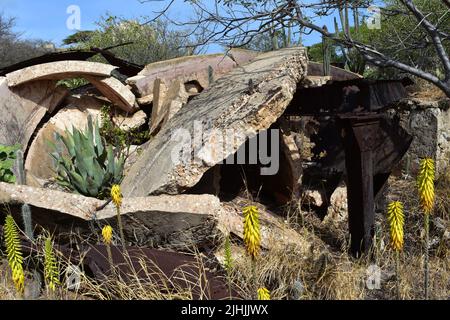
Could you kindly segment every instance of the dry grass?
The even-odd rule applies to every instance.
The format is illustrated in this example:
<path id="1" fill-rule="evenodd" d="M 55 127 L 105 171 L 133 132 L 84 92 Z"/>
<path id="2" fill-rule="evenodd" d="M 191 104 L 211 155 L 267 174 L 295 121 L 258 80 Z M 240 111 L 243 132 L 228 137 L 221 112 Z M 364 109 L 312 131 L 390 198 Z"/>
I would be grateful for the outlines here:
<path id="1" fill-rule="evenodd" d="M 232 250 L 234 264 L 231 281 L 241 297 L 245 299 L 255 298 L 256 289 L 265 286 L 271 291 L 272 299 L 343 299 L 347 300 L 362 299 L 396 299 L 395 256 L 389 245 L 389 235 L 387 222 L 384 213 L 380 212 L 376 217 L 377 235 L 371 258 L 354 259 L 345 252 L 348 245 L 347 224 L 345 220 L 326 219 L 321 222 L 313 213 L 300 211 L 297 206 L 286 206 L 286 213 L 289 217 L 286 227 L 295 229 L 311 246 L 307 249 L 293 245 L 285 247 L 278 245 L 269 250 L 264 250 L 256 263 L 254 272 L 240 240 L 233 239 Z M 97 282 L 87 277 L 82 278 L 80 290 L 76 293 L 60 290 L 54 297 L 44 294 L 40 299 L 97 299 L 101 300 L 118 299 L 147 299 L 152 300 L 193 299 L 193 290 L 206 279 L 201 275 L 192 282 L 190 288 L 182 288 L 155 268 L 150 269 L 142 262 L 141 267 L 146 276 L 138 276 L 136 270 L 129 275 L 130 281 L 126 282 L 117 274 L 104 281 Z M 405 246 L 400 258 L 400 291 L 401 299 L 424 299 L 423 282 L 423 215 L 420 210 L 416 194 L 415 181 L 391 178 L 387 194 L 387 201 L 398 200 L 405 204 Z M 432 219 L 430 231 L 430 298 L 435 299 L 450 299 L 450 266 L 449 262 L 450 206 L 448 198 L 450 191 L 450 172 L 436 182 L 436 206 Z M 0 299 L 18 299 L 11 281 L 8 268 L 4 262 L 0 268 Z M 372 265 L 379 267 L 381 279 L 381 288 L 369 290 L 366 283 L 368 277 L 368 269 Z M 196 252 L 200 270 L 205 270 L 200 254 Z M 200 293 L 202 298 L 207 299 L 207 294 Z M 179 277 L 189 277 L 180 272 Z"/>
<path id="2" fill-rule="evenodd" d="M 304 248 L 288 247 L 265 250 L 256 263 L 256 273 L 257 285 L 253 284 L 251 260 L 246 256 L 241 246 L 235 245 L 233 249 L 235 264 L 233 272 L 233 281 L 240 290 L 241 295 L 247 299 L 253 297 L 255 287 L 266 287 L 270 290 L 273 299 L 335 299 L 339 300 L 370 299 L 396 299 L 395 255 L 389 244 L 388 225 L 384 213 L 377 214 L 377 236 L 371 258 L 355 259 L 347 254 L 345 249 L 348 245 L 347 222 L 328 219 L 321 221 L 313 214 L 301 212 L 288 206 L 287 211 L 291 224 L 311 242 L 310 255 L 302 256 L 299 252 L 304 252 Z M 424 299 L 423 280 L 423 257 L 424 253 L 423 238 L 423 215 L 419 208 L 416 192 L 415 181 L 392 178 L 389 182 L 388 201 L 397 200 L 404 202 L 406 218 L 405 227 L 405 247 L 400 258 L 400 299 Z M 450 179 L 448 175 L 439 179 L 436 184 L 436 208 L 433 217 L 430 236 L 431 242 L 430 259 L 431 299 L 450 299 L 450 267 L 448 254 L 450 225 L 450 203 L 447 198 L 450 193 Z M 371 265 L 379 266 L 381 274 L 381 288 L 369 290 L 366 283 Z M 300 283 L 303 289 L 300 296 L 296 295 L 295 287 Z"/>

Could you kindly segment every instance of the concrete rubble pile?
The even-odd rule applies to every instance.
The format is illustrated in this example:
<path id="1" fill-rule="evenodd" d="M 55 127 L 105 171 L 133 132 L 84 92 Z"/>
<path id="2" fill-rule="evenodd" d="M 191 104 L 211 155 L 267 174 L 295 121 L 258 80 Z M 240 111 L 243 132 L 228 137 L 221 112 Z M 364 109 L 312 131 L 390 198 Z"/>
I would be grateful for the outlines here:
<path id="1" fill-rule="evenodd" d="M 230 210 L 224 198 L 241 194 L 245 188 L 257 192 L 278 204 L 285 204 L 292 200 L 306 198 L 313 207 L 326 206 L 325 215 L 347 206 L 341 178 L 327 196 L 326 191 L 304 185 L 305 171 L 324 151 L 318 150 L 315 141 L 319 124 L 314 117 L 286 115 L 286 111 L 296 103 L 295 96 L 299 90 L 319 88 L 335 81 L 358 81 L 361 76 L 333 67 L 329 76 L 322 76 L 321 64 L 308 63 L 306 48 L 289 48 L 261 54 L 250 51 L 234 49 L 225 54 L 184 57 L 147 65 L 137 74 L 128 77 L 118 74 L 118 67 L 101 63 L 71 60 L 42 63 L 15 70 L 0 77 L 0 145 L 20 144 L 25 155 L 26 186 L 17 186 L 0 183 L 0 202 L 7 203 L 13 210 L 25 202 L 32 207 L 34 222 L 62 233 L 74 229 L 81 233 L 88 231 L 91 221 L 108 221 L 113 225 L 115 212 L 112 203 L 102 209 L 102 201 L 47 188 L 55 175 L 48 142 L 53 141 L 55 132 L 62 134 L 73 126 L 80 129 L 85 128 L 89 114 L 100 121 L 101 108 L 110 104 L 116 111 L 115 120 L 126 130 L 149 130 L 150 140 L 138 148 L 142 151 L 133 155 L 128 159 L 126 176 L 121 186 L 125 197 L 123 211 L 127 239 L 133 243 L 180 248 L 184 246 L 210 246 L 224 234 L 230 232 L 242 238 L 239 214 Z M 401 119 L 405 128 L 414 135 L 425 137 L 415 123 L 428 123 L 435 136 L 433 142 L 416 139 L 410 152 L 411 156 L 419 157 L 421 147 L 426 145 L 432 155 L 440 159 L 450 151 L 449 113 L 441 108 L 430 108 L 425 111 L 412 111 Z M 244 168 L 232 161 L 244 147 L 249 147 L 253 138 L 261 141 L 263 133 L 279 128 L 280 135 L 275 137 L 279 143 L 279 171 L 274 175 L 261 176 L 260 171 L 267 163 L 252 163 Z M 87 86 L 69 92 L 59 81 L 81 77 L 89 82 Z M 195 141 L 182 138 L 200 139 L 200 146 L 187 155 L 190 161 L 174 161 L 174 157 L 183 153 L 184 147 L 193 145 Z M 281 227 L 271 236 L 289 244 L 295 236 Z M 263 221 L 263 229 L 283 222 L 283 218 L 269 215 Z M 183 135 L 174 140 L 174 132 L 182 130 Z M 229 139 L 231 131 L 242 133 Z M 332 193 L 338 187 L 339 196 Z M 198 129 L 203 134 L 196 137 Z M 241 178 L 244 170 L 246 179 Z"/>

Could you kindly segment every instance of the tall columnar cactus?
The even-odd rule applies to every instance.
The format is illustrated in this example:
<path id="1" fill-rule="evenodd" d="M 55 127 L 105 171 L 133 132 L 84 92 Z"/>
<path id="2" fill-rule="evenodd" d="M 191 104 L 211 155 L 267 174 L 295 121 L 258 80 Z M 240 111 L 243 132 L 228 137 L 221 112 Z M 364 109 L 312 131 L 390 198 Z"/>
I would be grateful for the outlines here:
<path id="1" fill-rule="evenodd" d="M 63 143 L 66 150 L 58 151 L 57 147 L 53 144 L 55 152 L 51 154 L 57 165 L 57 181 L 60 185 L 83 195 L 93 197 L 97 197 L 102 199 L 108 197 L 108 192 L 112 185 L 120 183 L 123 177 L 123 171 L 125 159 L 123 155 L 116 155 L 111 145 L 106 144 L 100 134 L 99 129 L 98 122 L 93 123 L 92 117 L 89 115 L 87 128 L 84 133 L 75 128 L 72 129 L 72 132 L 66 131 L 64 136 L 56 134 L 58 142 Z"/>
<path id="2" fill-rule="evenodd" d="M 323 58 L 323 75 L 325 76 L 329 76 L 331 71 L 331 45 L 330 41 L 327 36 L 322 36 L 322 40 Z M 327 27 L 325 26 L 323 27 L 324 31 L 328 32 Z"/>
<path id="3" fill-rule="evenodd" d="M 30 240 L 34 241 L 33 227 L 32 224 L 32 215 L 30 206 L 27 204 L 23 204 L 21 210 L 21 211 L 25 233 Z M 17 177 L 16 178 L 16 183 L 20 185 L 26 185 L 26 177 L 24 167 L 24 156 L 22 150 L 18 150 L 17 152 L 15 164 L 15 169 Z"/>

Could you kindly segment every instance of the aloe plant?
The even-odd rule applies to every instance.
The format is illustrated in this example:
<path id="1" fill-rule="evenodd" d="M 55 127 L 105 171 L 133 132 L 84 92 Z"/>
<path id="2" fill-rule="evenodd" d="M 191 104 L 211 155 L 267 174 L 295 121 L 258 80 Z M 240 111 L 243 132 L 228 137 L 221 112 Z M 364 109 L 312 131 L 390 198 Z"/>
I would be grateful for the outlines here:
<path id="1" fill-rule="evenodd" d="M 84 133 L 74 127 L 71 132 L 67 129 L 64 136 L 56 133 L 56 144 L 52 144 L 55 151 L 51 155 L 56 163 L 57 180 L 58 184 L 74 192 L 91 197 L 96 197 L 102 199 L 108 196 L 110 188 L 114 184 L 120 184 L 123 177 L 123 170 L 125 161 L 125 157 L 120 154 L 115 154 L 113 147 L 105 142 L 100 133 L 98 122 L 94 123 L 91 116 L 89 116 L 87 126 Z M 66 148 L 59 148 L 58 144 L 63 144 Z"/>

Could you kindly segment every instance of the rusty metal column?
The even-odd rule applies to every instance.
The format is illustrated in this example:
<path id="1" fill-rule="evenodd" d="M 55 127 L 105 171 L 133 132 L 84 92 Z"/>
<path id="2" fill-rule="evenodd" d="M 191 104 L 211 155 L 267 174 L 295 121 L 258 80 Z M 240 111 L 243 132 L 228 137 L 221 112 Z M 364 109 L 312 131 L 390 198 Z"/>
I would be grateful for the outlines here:
<path id="1" fill-rule="evenodd" d="M 364 115 L 358 116 L 353 115 L 349 116 L 340 116 L 338 121 L 344 146 L 346 159 L 349 223 L 349 229 L 351 240 L 351 244 L 350 251 L 356 256 L 360 256 L 362 252 L 367 253 L 371 247 L 374 234 L 374 216 L 373 151 L 378 140 L 379 124 L 380 119 L 378 115 Z"/>

